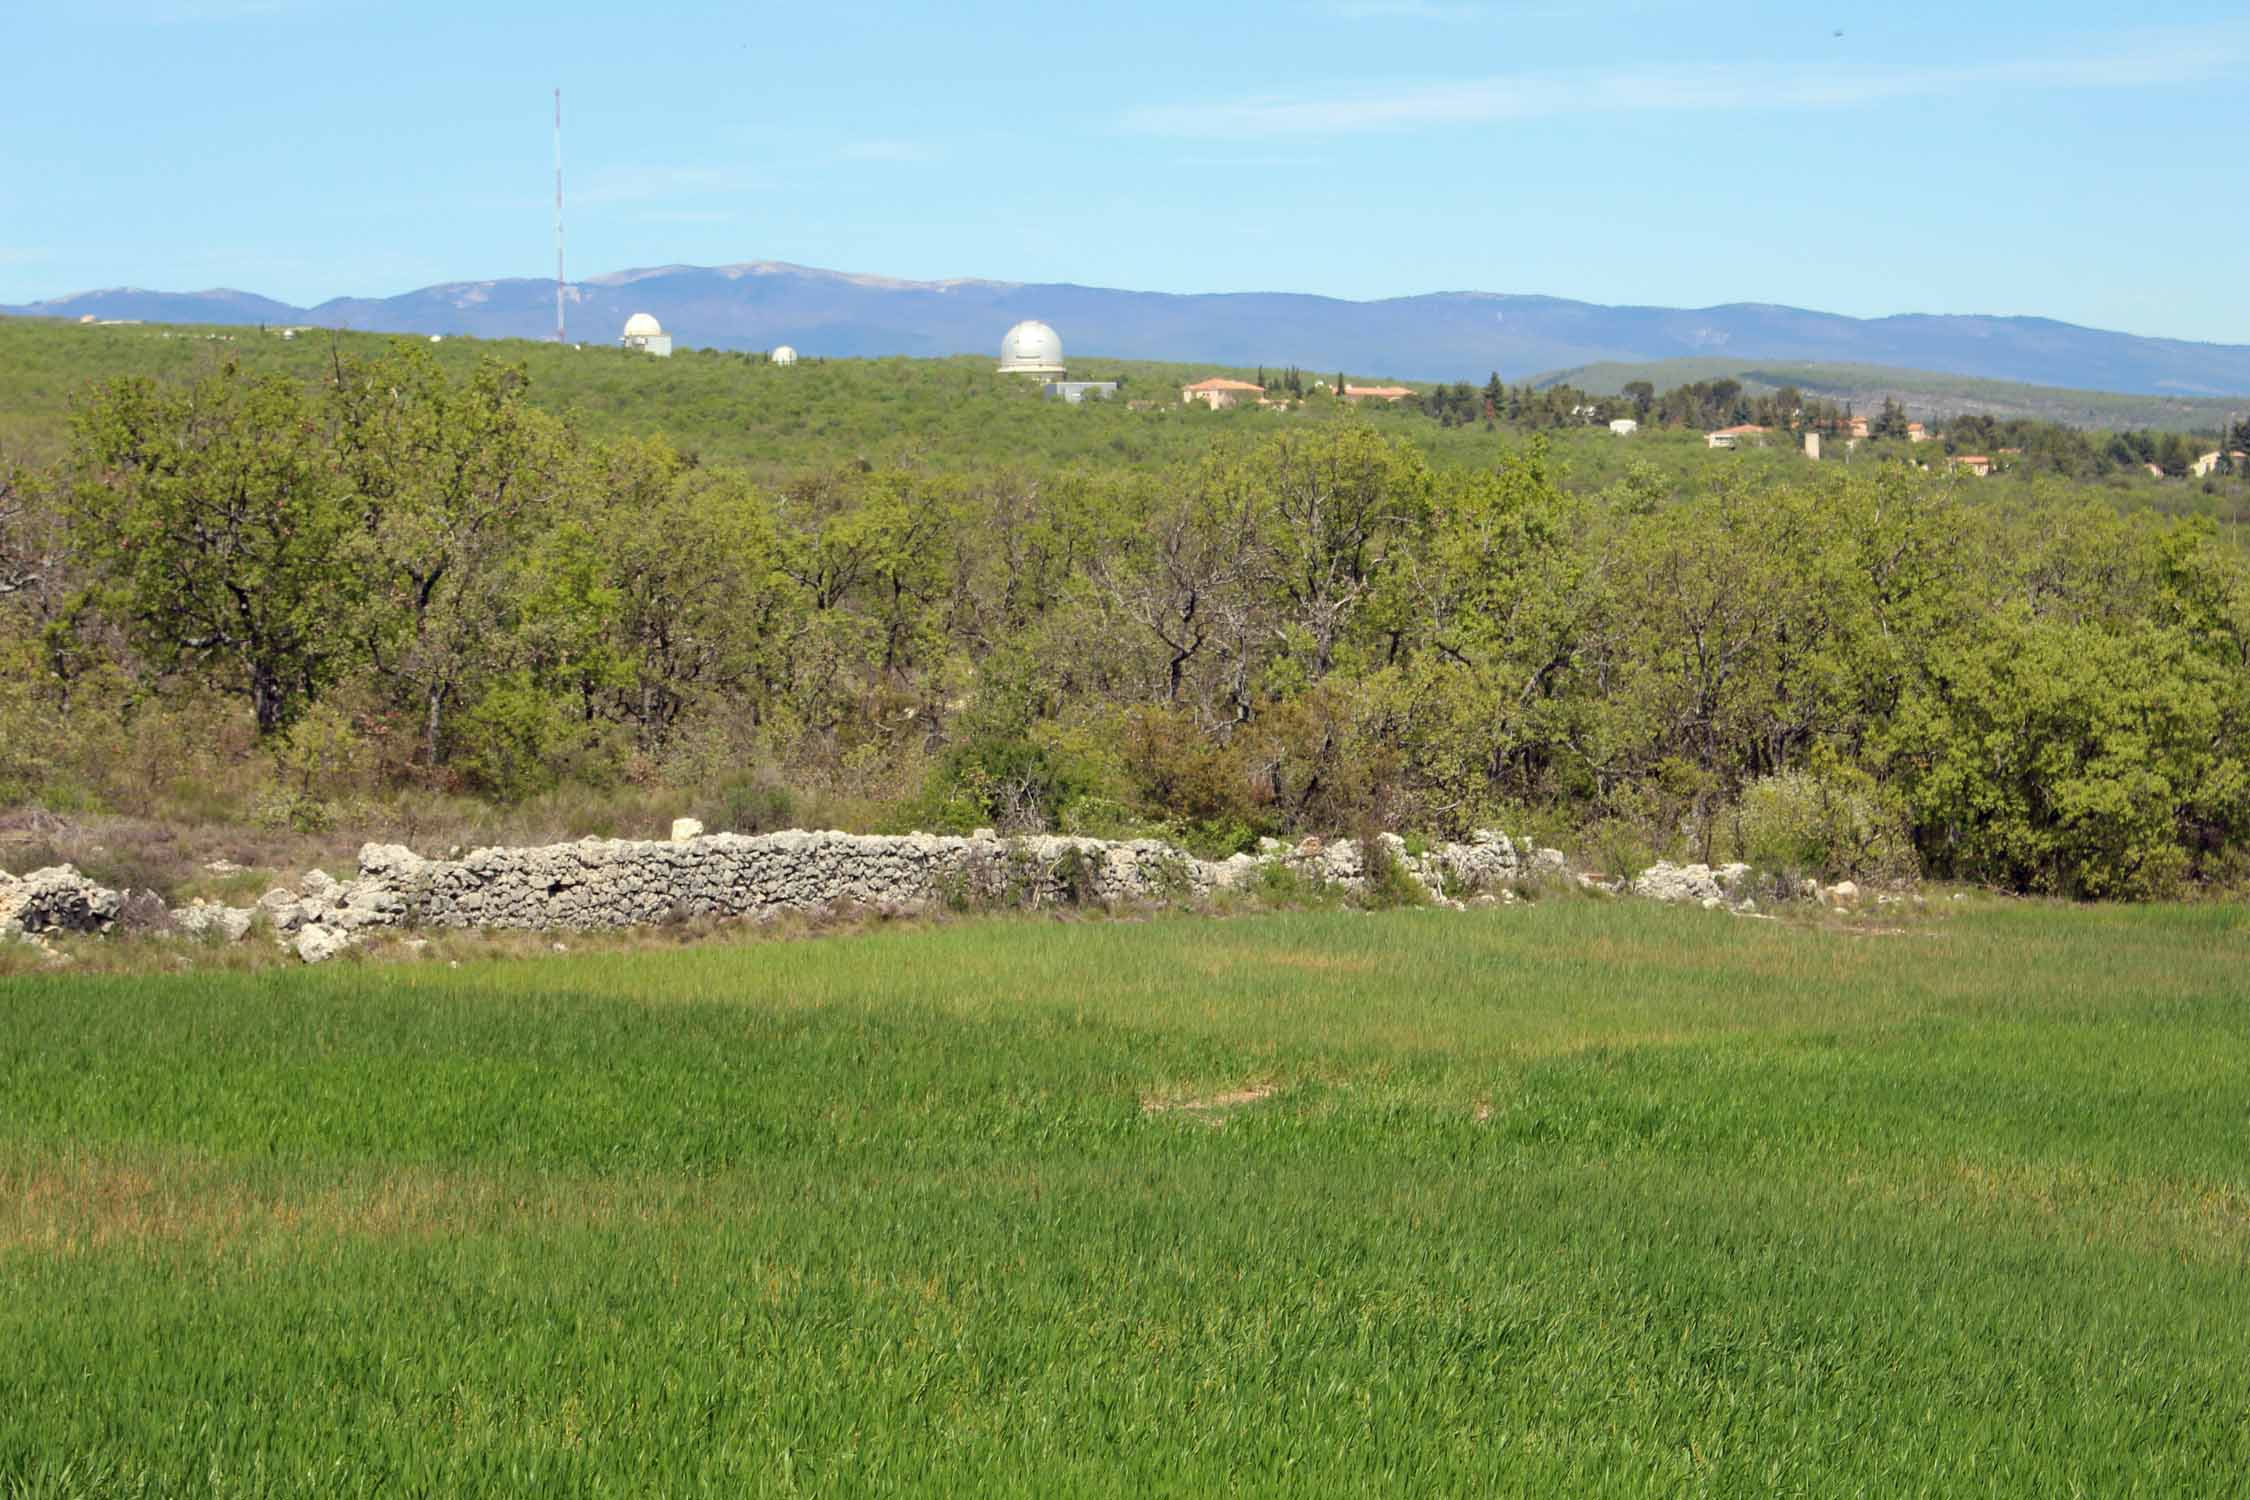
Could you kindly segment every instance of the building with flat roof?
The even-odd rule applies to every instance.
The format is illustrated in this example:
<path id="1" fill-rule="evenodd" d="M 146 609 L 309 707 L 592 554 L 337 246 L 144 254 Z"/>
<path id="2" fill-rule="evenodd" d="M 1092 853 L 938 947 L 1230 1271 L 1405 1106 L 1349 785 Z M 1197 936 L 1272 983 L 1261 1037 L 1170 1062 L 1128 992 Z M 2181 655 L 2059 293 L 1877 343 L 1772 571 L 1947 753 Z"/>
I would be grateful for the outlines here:
<path id="1" fill-rule="evenodd" d="M 1088 398 L 1107 400 L 1115 395 L 1119 384 L 1114 381 L 1048 381 L 1041 390 L 1047 399 L 1058 399 L 1068 404 L 1080 404 Z"/>

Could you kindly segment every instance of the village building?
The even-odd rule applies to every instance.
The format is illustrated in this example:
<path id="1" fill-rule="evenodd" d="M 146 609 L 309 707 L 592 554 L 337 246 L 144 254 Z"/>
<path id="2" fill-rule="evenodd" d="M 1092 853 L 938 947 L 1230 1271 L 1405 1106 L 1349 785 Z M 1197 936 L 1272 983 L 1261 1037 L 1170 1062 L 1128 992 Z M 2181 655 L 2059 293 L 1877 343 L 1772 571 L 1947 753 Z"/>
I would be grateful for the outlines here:
<path id="1" fill-rule="evenodd" d="M 1116 381 L 1049 381 L 1041 389 L 1047 399 L 1061 400 L 1067 404 L 1079 404 L 1089 398 L 1106 400 L 1113 397 L 1118 388 Z"/>
<path id="2" fill-rule="evenodd" d="M 1629 418 L 1613 419 L 1608 424 L 1609 431 L 1618 436 L 1630 436 L 1637 433 L 1639 426 L 1637 420 Z"/>
<path id="3" fill-rule="evenodd" d="M 794 366 L 798 361 L 798 353 L 791 345 L 783 344 L 774 348 L 768 357 L 773 365 L 785 367 Z"/>
<path id="4" fill-rule="evenodd" d="M 1765 427 L 1754 424 L 1740 424 L 1706 434 L 1707 446 L 1712 449 L 1735 449 L 1747 442 L 1762 443 L 1767 431 Z"/>
<path id="5" fill-rule="evenodd" d="M 1182 387 L 1181 396 L 1183 404 L 1201 403 L 1214 410 L 1230 408 L 1245 400 L 1264 401 L 1264 388 L 1254 383 L 1219 377 L 1214 377 Z"/>
<path id="6" fill-rule="evenodd" d="M 1956 455 L 1948 459 L 1949 468 L 1966 471 L 1978 477 L 1987 477 L 1991 472 L 1995 462 L 1991 457 L 1983 455 Z"/>
<path id="7" fill-rule="evenodd" d="M 1341 393 L 1344 399 L 1353 401 L 1368 400 L 1379 400 L 1390 404 L 1417 394 L 1410 388 L 1395 385 L 1385 386 L 1357 386 L 1346 383 Z"/>
<path id="8" fill-rule="evenodd" d="M 2194 477 L 2201 478 L 2209 477 L 2217 471 L 2222 459 L 2222 452 L 2215 450 L 2198 457 L 2191 465 L 2191 472 Z M 2246 454 L 2238 450 L 2227 451 L 2224 457 L 2230 460 L 2239 471 L 2245 463 Z"/>
<path id="9" fill-rule="evenodd" d="M 1918 444 L 1929 440 L 1930 435 L 1921 422 L 1908 422 L 1907 427 L 1907 436 L 1910 443 Z"/>

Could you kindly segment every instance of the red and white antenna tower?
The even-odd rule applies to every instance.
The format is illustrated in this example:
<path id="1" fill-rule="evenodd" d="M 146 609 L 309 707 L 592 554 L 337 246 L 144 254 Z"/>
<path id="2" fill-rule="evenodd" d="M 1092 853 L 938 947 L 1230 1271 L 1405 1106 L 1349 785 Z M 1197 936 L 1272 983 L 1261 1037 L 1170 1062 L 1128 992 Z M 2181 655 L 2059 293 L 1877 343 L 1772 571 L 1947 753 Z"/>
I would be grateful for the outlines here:
<path id="1" fill-rule="evenodd" d="M 565 297 L 561 93 L 558 86 L 554 92 L 555 217 L 556 267 L 556 315 L 555 338 L 558 343 L 565 342 Z"/>

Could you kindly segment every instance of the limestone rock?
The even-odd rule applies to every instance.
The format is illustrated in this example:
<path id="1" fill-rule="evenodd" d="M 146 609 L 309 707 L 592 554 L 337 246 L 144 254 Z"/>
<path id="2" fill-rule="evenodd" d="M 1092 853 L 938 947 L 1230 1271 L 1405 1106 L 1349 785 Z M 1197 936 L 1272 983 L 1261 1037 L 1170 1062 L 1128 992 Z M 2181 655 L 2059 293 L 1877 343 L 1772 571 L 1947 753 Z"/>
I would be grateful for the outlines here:
<path id="1" fill-rule="evenodd" d="M 108 931 L 126 904 L 124 893 L 102 887 L 79 873 L 73 865 L 66 864 L 38 869 L 20 877 L 0 873 L 0 930 L 17 935 L 34 935 L 46 932 L 100 933 Z"/>
<path id="2" fill-rule="evenodd" d="M 671 825 L 670 834 L 671 841 L 676 843 L 689 841 L 702 837 L 705 831 L 704 826 L 698 819 L 683 817 L 674 820 Z"/>
<path id="3" fill-rule="evenodd" d="M 362 878 L 402 884 L 412 881 L 426 862 L 403 845 L 385 845 L 371 842 L 362 846 L 358 858 Z"/>
<path id="4" fill-rule="evenodd" d="M 254 920 L 257 911 L 251 908 L 236 908 L 198 898 L 185 907 L 172 909 L 171 916 L 174 925 L 181 933 L 191 936 L 213 935 L 226 942 L 239 941 L 246 935 Z"/>
<path id="5" fill-rule="evenodd" d="M 1669 862 L 1661 862 L 1645 870 L 1633 880 L 1631 888 L 1635 896 L 1666 903 L 1695 903 L 1724 900 L 1724 891 L 1709 866 L 1702 864 L 1674 865 Z"/>
<path id="6" fill-rule="evenodd" d="M 285 935 L 295 931 L 307 921 L 307 915 L 296 893 L 277 887 L 266 892 L 256 903 L 257 910 L 264 912 L 276 932 Z"/>
<path id="7" fill-rule="evenodd" d="M 309 964 L 321 963 L 335 958 L 348 949 L 351 943 L 350 935 L 344 931 L 319 924 L 308 924 L 298 932 L 293 946 L 300 959 Z"/>

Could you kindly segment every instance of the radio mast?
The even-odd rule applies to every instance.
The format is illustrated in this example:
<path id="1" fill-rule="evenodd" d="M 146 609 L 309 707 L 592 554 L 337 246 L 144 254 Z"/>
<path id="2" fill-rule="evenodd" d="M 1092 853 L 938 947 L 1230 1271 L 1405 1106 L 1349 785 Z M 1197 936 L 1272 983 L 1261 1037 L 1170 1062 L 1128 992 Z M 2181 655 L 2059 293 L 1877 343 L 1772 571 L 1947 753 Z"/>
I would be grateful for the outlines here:
<path id="1" fill-rule="evenodd" d="M 556 314 L 555 337 L 558 344 L 565 341 L 565 299 L 561 92 L 558 86 L 554 92 L 555 223 L 556 267 L 555 310 Z"/>

